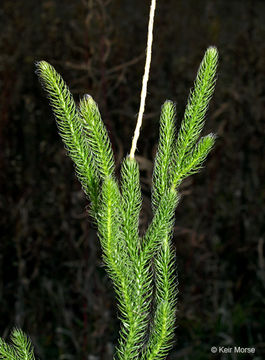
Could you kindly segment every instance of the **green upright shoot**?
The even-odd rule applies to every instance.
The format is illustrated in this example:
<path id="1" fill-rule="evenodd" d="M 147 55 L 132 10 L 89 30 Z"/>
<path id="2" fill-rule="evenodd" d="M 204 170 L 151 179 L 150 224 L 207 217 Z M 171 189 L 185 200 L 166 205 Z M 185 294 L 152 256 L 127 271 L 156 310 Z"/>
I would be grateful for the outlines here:
<path id="1" fill-rule="evenodd" d="M 116 292 L 118 302 L 121 324 L 120 337 L 118 341 L 114 360 L 154 360 L 165 359 L 171 349 L 174 339 L 177 296 L 177 282 L 175 252 L 172 242 L 175 210 L 179 200 L 179 186 L 186 177 L 199 171 L 214 144 L 216 136 L 211 133 L 199 139 L 205 122 L 205 117 L 214 89 L 218 54 L 215 47 L 209 47 L 206 52 L 199 69 L 193 89 L 190 93 L 187 105 L 178 135 L 176 135 L 176 112 L 174 103 L 167 100 L 161 108 L 159 143 L 154 165 L 152 191 L 152 200 L 153 218 L 143 236 L 139 236 L 139 220 L 142 203 L 139 166 L 134 157 L 136 143 L 134 143 L 133 156 L 127 157 L 122 161 L 120 183 L 116 177 L 113 151 L 106 128 L 102 121 L 97 105 L 90 95 L 84 96 L 77 107 L 69 90 L 61 77 L 51 65 L 44 61 L 37 62 L 37 73 L 50 101 L 57 123 L 60 135 L 75 166 L 77 176 L 90 202 L 92 215 L 97 226 L 105 265 Z M 11 336 L 11 345 L 0 339 L 0 359 L 9 360 L 35 359 L 29 339 L 19 329 L 14 329 Z"/>

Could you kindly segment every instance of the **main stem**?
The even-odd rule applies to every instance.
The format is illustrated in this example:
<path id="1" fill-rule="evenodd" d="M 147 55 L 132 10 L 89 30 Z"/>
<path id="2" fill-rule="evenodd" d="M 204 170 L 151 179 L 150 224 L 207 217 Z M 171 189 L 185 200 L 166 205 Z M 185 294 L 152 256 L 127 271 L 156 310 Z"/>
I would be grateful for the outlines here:
<path id="1" fill-rule="evenodd" d="M 153 35 L 153 31 L 154 17 L 156 5 L 156 0 L 151 0 L 151 4 L 149 16 L 148 34 L 147 43 L 146 57 L 145 68 L 142 83 L 140 106 L 138 115 L 137 122 L 133 138 L 130 153 L 130 159 L 133 159 L 134 157 L 135 152 L 142 122 L 145 107 L 145 103 L 147 91 L 147 85 L 149 77 L 150 66 L 151 62 L 152 49 Z"/>

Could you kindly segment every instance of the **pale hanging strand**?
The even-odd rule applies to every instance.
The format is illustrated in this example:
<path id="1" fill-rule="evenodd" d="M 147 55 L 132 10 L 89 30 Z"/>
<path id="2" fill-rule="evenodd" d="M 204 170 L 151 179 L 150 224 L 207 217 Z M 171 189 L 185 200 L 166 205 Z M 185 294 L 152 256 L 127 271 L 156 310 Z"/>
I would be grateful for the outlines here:
<path id="1" fill-rule="evenodd" d="M 147 44 L 146 57 L 145 68 L 142 83 L 141 97 L 140 102 L 140 106 L 138 115 L 137 122 L 133 138 L 130 153 L 130 159 L 133 159 L 134 157 L 135 152 L 142 122 L 145 106 L 145 102 L 147 91 L 147 85 L 149 77 L 149 72 L 150 68 L 152 51 L 153 33 L 154 16 L 155 12 L 156 4 L 156 0 L 151 0 L 151 4 L 149 16 L 148 33 Z"/>

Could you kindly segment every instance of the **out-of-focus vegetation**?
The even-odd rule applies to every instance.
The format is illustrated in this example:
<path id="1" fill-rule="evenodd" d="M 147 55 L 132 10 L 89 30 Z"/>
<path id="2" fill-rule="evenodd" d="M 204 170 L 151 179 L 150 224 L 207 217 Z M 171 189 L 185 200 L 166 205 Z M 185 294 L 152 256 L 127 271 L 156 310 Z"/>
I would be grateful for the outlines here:
<path id="1" fill-rule="evenodd" d="M 0 322 L 1 335 L 5 336 L 14 325 L 19 326 L 32 337 L 37 352 L 42 359 L 111 359 L 119 328 L 113 290 L 102 265 L 101 255 L 95 230 L 89 222 L 86 210 L 87 202 L 74 175 L 71 160 L 66 157 L 50 110 L 34 73 L 34 61 L 44 59 L 53 64 L 66 80 L 74 94 L 90 93 L 98 103 L 112 140 L 118 167 L 122 157 L 128 152 L 136 120 L 144 61 L 149 2 L 138 0 L 98 0 L 78 1 L 40 0 L 12 1 L 2 0 L 0 14 L 2 29 L 0 36 L 0 117 L 0 176 L 1 192 L 0 295 L 1 299 Z M 265 317 L 264 296 L 265 280 L 264 237 L 265 164 L 264 160 L 265 56 L 265 2 L 252 0 L 239 1 L 159 0 L 156 18 L 153 55 L 146 113 L 138 149 L 144 200 L 141 228 L 145 228 L 150 219 L 150 190 L 152 163 L 158 139 L 158 119 L 161 105 L 167 98 L 177 101 L 178 117 L 182 117 L 188 94 L 202 55 L 209 45 L 216 45 L 221 55 L 216 92 L 208 116 L 207 127 L 218 133 L 219 139 L 204 171 L 198 176 L 190 179 L 182 187 L 182 199 L 177 211 L 174 239 L 178 258 L 179 288 L 177 343 L 169 359 L 201 360 L 208 359 L 263 359 L 265 352 Z M 211 355 L 210 347 L 220 345 L 256 346 L 256 355 Z"/>

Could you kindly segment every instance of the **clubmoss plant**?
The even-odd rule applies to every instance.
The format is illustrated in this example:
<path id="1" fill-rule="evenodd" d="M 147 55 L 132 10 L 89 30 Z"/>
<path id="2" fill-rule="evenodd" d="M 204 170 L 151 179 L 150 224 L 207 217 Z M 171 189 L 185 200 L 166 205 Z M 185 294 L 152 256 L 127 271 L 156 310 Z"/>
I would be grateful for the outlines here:
<path id="1" fill-rule="evenodd" d="M 115 164 L 111 144 L 97 105 L 90 95 L 85 95 L 77 108 L 69 90 L 61 77 L 50 64 L 44 61 L 37 63 L 37 73 L 44 88 L 47 92 L 57 121 L 58 129 L 69 155 L 74 162 L 77 176 L 91 204 L 91 214 L 97 226 L 105 265 L 116 291 L 119 306 L 121 322 L 120 337 L 115 358 L 120 360 L 141 359 L 145 360 L 164 359 L 171 348 L 174 335 L 176 313 L 177 285 L 174 250 L 171 242 L 175 210 L 179 199 L 178 190 L 181 183 L 186 177 L 199 171 L 214 144 L 215 135 L 210 134 L 198 140 L 205 121 L 205 116 L 214 88 L 218 54 L 216 48 L 210 47 L 206 52 L 198 71 L 194 87 L 190 94 L 178 135 L 175 128 L 175 104 L 169 100 L 164 103 L 161 110 L 159 143 L 154 166 L 152 192 L 153 219 L 143 236 L 139 236 L 138 226 L 142 199 L 140 185 L 139 166 L 134 157 L 126 157 L 121 164 L 120 185 L 115 175 Z M 20 330 L 15 329 L 11 336 L 13 346 L 0 340 L 0 359 L 33 359 L 34 355 L 28 339 Z"/>
<path id="2" fill-rule="evenodd" d="M 144 102 L 151 58 L 147 56 L 139 115 L 130 153 L 123 161 L 121 165 L 120 181 L 116 178 L 114 156 L 110 141 L 96 102 L 88 95 L 84 95 L 77 107 L 73 97 L 63 79 L 49 63 L 43 61 L 37 62 L 37 73 L 43 87 L 46 91 L 55 116 L 59 132 L 67 150 L 75 165 L 76 174 L 90 203 L 90 213 L 97 227 L 106 269 L 113 283 L 116 292 L 120 314 L 121 326 L 120 334 L 114 360 L 154 360 L 165 359 L 173 343 L 176 316 L 177 284 L 175 265 L 175 253 L 172 244 L 172 238 L 175 210 L 179 200 L 179 187 L 184 179 L 200 170 L 215 141 L 215 135 L 211 133 L 199 140 L 205 121 L 206 112 L 214 90 L 218 54 L 215 47 L 209 47 L 206 52 L 199 68 L 193 89 L 190 93 L 183 120 L 177 136 L 175 121 L 175 104 L 169 100 L 164 103 L 161 110 L 159 142 L 154 165 L 152 184 L 152 200 L 153 218 L 144 235 L 139 235 L 139 217 L 142 200 L 140 184 L 139 166 L 134 156 L 144 108 Z M 0 359 L 12 360 L 35 359 L 29 339 L 21 330 L 14 329 L 11 335 L 11 345 L 0 339 Z M 152 16 L 150 17 L 148 34 L 152 33 Z M 148 52 L 151 53 L 151 44 L 149 40 Z"/>
<path id="3" fill-rule="evenodd" d="M 20 329 L 14 328 L 11 333 L 10 340 L 11 338 L 11 343 L 7 344 L 4 340 L 0 338 L 0 359 L 7 360 L 35 360 L 35 357 L 33 352 L 33 348 L 30 340 L 25 333 L 23 333 Z"/>

